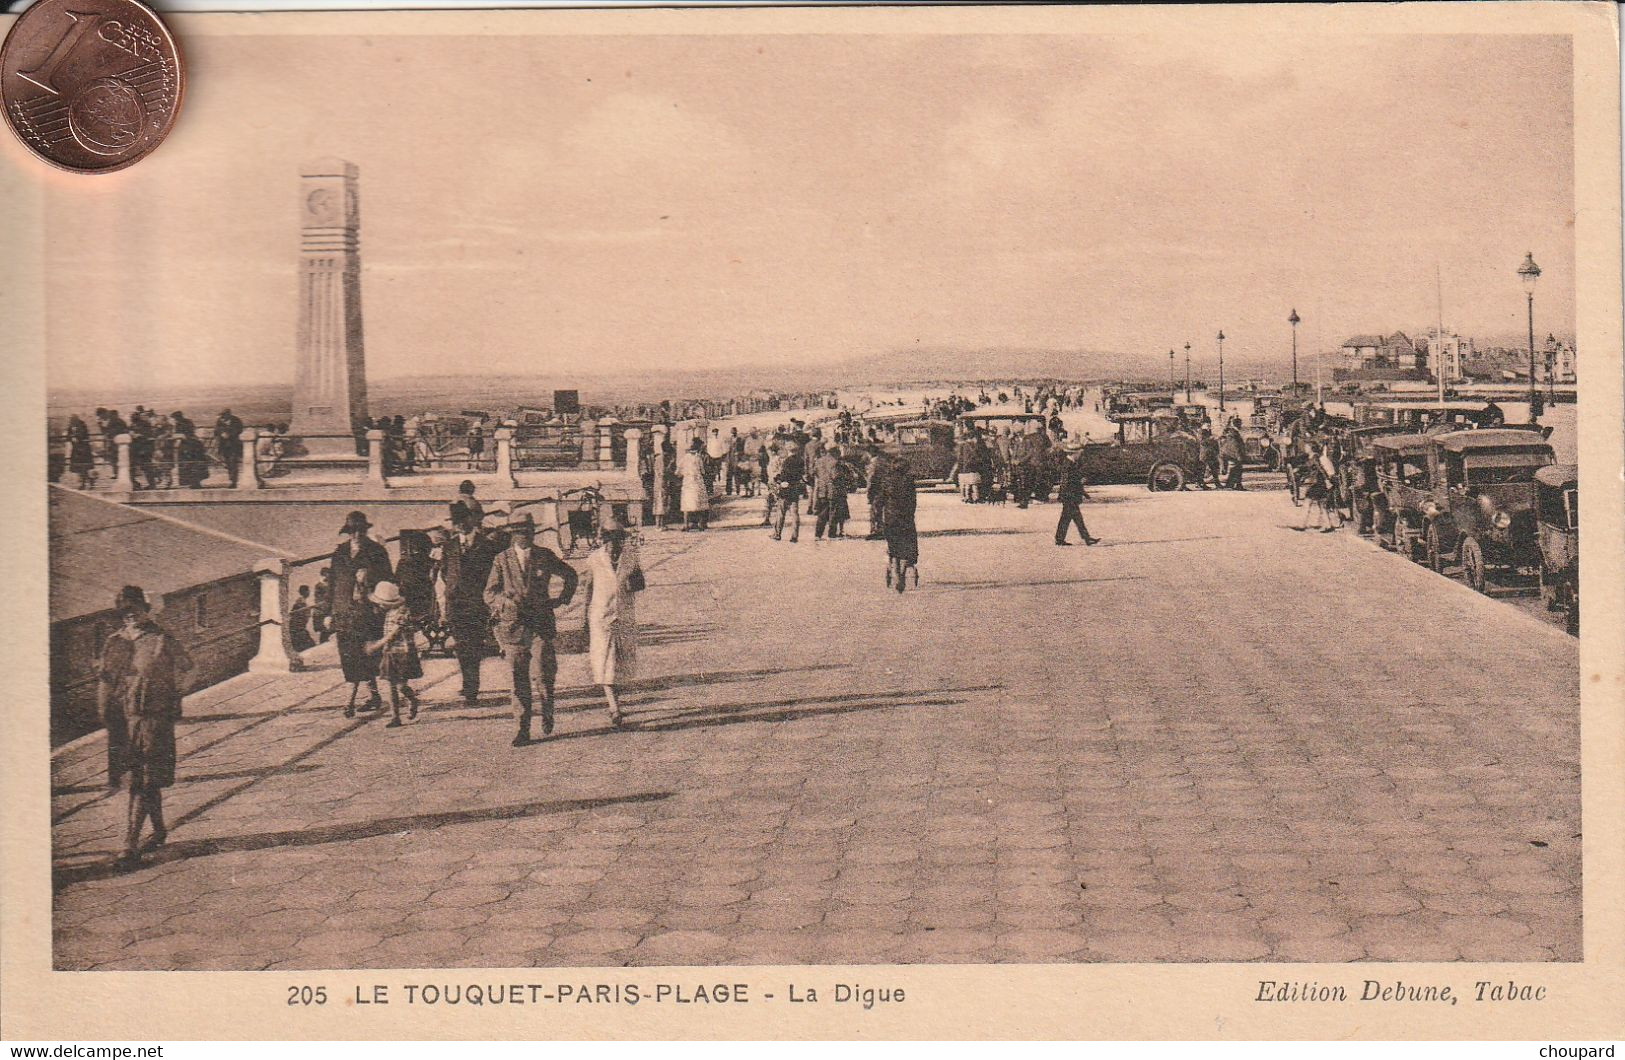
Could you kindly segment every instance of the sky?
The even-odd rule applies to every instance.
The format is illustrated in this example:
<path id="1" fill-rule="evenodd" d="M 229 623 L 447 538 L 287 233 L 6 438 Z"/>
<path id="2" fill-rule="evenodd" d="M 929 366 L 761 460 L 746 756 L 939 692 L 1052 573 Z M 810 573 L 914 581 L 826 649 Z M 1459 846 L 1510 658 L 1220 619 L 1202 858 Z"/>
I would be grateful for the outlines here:
<path id="1" fill-rule="evenodd" d="M 187 42 L 190 86 L 176 134 L 145 162 L 115 175 L 54 181 L 47 201 L 47 342 L 52 387 L 293 380 L 301 161 L 335 155 L 359 166 L 365 333 L 369 375 L 610 373 L 787 362 L 805 366 L 917 347 L 1079 349 L 1145 357 L 1149 372 L 1165 371 L 1167 349 L 1191 342 L 1198 366 L 1223 328 L 1227 359 L 1287 357 L 1295 308 L 1302 350 L 1337 348 L 1351 333 L 1421 328 L 1436 320 L 1435 268 L 1447 327 L 1496 339 L 1523 334 L 1525 303 L 1515 270 L 1530 250 L 1544 271 L 1535 299 L 1537 331 L 1574 332 L 1572 75 L 1568 38 L 1499 36 L 1237 37 L 839 35 L 196 37 Z"/>

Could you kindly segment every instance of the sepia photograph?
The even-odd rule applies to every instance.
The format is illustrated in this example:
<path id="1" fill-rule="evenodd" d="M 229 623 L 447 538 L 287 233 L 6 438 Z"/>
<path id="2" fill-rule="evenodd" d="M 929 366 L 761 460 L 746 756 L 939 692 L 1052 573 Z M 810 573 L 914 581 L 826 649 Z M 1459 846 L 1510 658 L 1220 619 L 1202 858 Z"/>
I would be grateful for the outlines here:
<path id="1" fill-rule="evenodd" d="M 549 982 L 599 982 L 583 970 L 855 968 L 875 1005 L 902 1004 L 908 966 L 1250 966 L 1245 1001 L 1345 1001 L 1374 988 L 1392 1002 L 1473 1002 L 1473 963 L 1518 966 L 1495 987 L 1586 960 L 1581 635 L 1617 637 L 1617 552 L 1595 603 L 1581 595 L 1580 488 L 1618 502 L 1619 453 L 1584 447 L 1581 414 L 1599 388 L 1619 389 L 1618 332 L 1583 327 L 1575 39 L 1572 29 L 1473 32 L 1236 23 L 988 28 L 903 18 L 684 21 L 626 13 L 591 24 L 559 14 L 166 17 L 179 43 L 128 48 L 108 0 L 90 0 L 7 49 L 5 166 L 35 190 L 43 414 L 34 413 L 48 501 L 38 571 L 48 604 L 49 687 L 38 692 L 39 746 L 12 747 L 48 779 L 48 967 L 90 990 L 105 973 L 551 968 Z"/>

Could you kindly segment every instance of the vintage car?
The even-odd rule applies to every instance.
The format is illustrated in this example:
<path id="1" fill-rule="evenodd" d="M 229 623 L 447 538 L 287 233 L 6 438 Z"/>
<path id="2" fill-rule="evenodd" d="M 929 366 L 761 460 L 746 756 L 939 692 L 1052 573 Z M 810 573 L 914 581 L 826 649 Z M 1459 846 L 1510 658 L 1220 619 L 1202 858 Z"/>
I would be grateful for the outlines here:
<path id="1" fill-rule="evenodd" d="M 1373 488 L 1366 494 L 1364 505 L 1369 508 L 1369 528 L 1384 547 L 1414 559 L 1418 558 L 1432 500 L 1428 459 L 1429 439 L 1425 434 L 1387 435 L 1373 440 L 1370 450 L 1373 472 Z"/>
<path id="2" fill-rule="evenodd" d="M 1121 414 L 1116 417 L 1116 436 L 1108 441 L 1085 440 L 1082 456 L 1082 465 L 1087 482 L 1104 484 L 1144 482 L 1153 491 L 1182 489 L 1200 473 L 1200 449 L 1196 437 L 1180 428 L 1178 418 L 1165 409 L 1155 413 Z"/>
<path id="3" fill-rule="evenodd" d="M 956 437 L 955 426 L 951 421 L 934 419 L 915 419 L 896 423 L 892 439 L 881 446 L 882 451 L 899 460 L 912 471 L 916 482 L 922 484 L 939 484 L 947 481 L 956 463 Z"/>
<path id="4" fill-rule="evenodd" d="M 1468 585 L 1479 591 L 1487 591 L 1492 569 L 1537 574 L 1540 566 L 1540 549 L 1535 527 L 1535 472 L 1555 461 L 1550 443 L 1528 430 L 1491 428 L 1430 435 L 1428 459 L 1432 501 L 1426 532 L 1427 561 L 1434 570 L 1443 571 L 1450 562 L 1460 562 Z"/>
<path id="5" fill-rule="evenodd" d="M 1541 555 L 1540 582 L 1541 592 L 1548 609 L 1565 613 L 1567 631 L 1577 635 L 1579 631 L 1579 529 L 1577 475 L 1576 465 L 1554 465 L 1538 468 L 1534 475 L 1537 531 Z"/>

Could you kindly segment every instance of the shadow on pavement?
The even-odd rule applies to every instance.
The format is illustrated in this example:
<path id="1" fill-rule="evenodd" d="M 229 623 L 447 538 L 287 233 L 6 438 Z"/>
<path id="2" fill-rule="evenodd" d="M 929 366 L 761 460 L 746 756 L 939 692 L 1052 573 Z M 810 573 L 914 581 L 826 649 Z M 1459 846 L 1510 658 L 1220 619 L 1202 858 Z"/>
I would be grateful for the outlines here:
<path id="1" fill-rule="evenodd" d="M 175 783 L 204 783 L 253 778 L 257 778 L 264 770 L 243 770 L 230 772 L 206 774 L 177 775 Z M 122 787 L 110 789 L 104 784 L 87 784 L 52 788 L 51 797 L 79 794 L 99 794 L 110 790 L 123 791 Z M 316 771 L 318 767 L 311 765 L 300 765 L 284 771 L 290 773 L 302 773 Z"/>
<path id="2" fill-rule="evenodd" d="M 955 528 L 941 530 L 919 531 L 916 537 L 923 538 L 965 537 L 984 536 L 1022 535 L 1038 534 L 1042 533 L 1042 529 L 996 528 Z"/>
<path id="3" fill-rule="evenodd" d="M 1156 544 L 1196 542 L 1224 539 L 1225 535 L 1209 535 L 1201 536 L 1166 539 L 1151 539 L 1104 542 L 1096 547 L 1106 548 Z"/>
<path id="4" fill-rule="evenodd" d="M 1003 684 L 897 692 L 859 693 L 831 696 L 814 696 L 677 711 L 665 714 L 629 715 L 622 730 L 610 726 L 556 735 L 532 746 L 541 747 L 563 740 L 610 735 L 620 732 L 669 732 L 734 724 L 782 722 L 887 709 L 962 705 L 964 699 L 952 698 L 958 694 L 1002 690 Z"/>
<path id="5" fill-rule="evenodd" d="M 147 865 L 156 865 L 191 858 L 280 847 L 297 847 L 364 839 L 424 829 L 598 809 L 607 806 L 656 802 L 670 797 L 672 792 L 645 792 L 612 797 L 528 802 L 468 810 L 437 812 L 320 826 L 314 828 L 192 840 L 168 845 L 147 856 Z M 108 863 L 93 863 L 53 869 L 53 889 L 79 882 L 122 874 Z"/>
<path id="6" fill-rule="evenodd" d="M 1143 576 L 1135 575 L 1124 576 L 1072 578 L 1016 581 L 928 582 L 921 587 L 925 590 L 962 591 L 1053 586 L 1145 580 Z"/>

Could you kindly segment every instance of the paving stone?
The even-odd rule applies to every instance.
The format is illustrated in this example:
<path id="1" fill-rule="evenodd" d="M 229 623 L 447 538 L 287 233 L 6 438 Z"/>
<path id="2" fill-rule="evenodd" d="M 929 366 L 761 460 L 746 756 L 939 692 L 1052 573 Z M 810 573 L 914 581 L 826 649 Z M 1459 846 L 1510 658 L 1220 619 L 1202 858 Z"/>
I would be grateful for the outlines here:
<path id="1" fill-rule="evenodd" d="M 1168 629 L 1196 621 L 1216 638 L 1209 656 L 1171 657 L 1132 629 L 1106 626 L 1076 663 L 1015 637 L 996 661 L 962 649 L 1072 598 L 1070 586 L 1014 585 L 1054 571 L 1045 508 L 961 506 L 950 495 L 922 494 L 922 529 L 1001 529 L 1000 593 L 924 592 L 900 600 L 852 594 L 858 552 L 772 550 L 761 534 L 648 535 L 653 586 L 675 579 L 711 586 L 705 639 L 643 645 L 651 684 L 631 693 L 641 730 L 510 753 L 493 731 L 502 710 L 430 709 L 431 728 L 345 730 L 333 671 L 238 678 L 190 697 L 181 726 L 181 778 L 172 794 L 176 844 L 425 814 L 444 818 L 384 835 L 176 857 L 134 874 L 73 881 L 55 892 L 58 967 L 232 968 L 576 966 L 688 962 L 1574 960 L 1581 957 L 1577 673 L 1573 644 L 1506 600 L 1472 597 L 1354 539 L 1279 534 L 1284 498 L 1277 490 L 1216 497 L 1101 486 L 1108 538 L 1147 544 L 1221 503 L 1238 532 L 1181 547 L 1182 562 L 1163 564 L 1147 549 L 1093 550 L 1061 559 L 1125 569 L 1134 581 L 1091 585 L 1098 607 Z M 56 826 L 57 873 L 116 851 L 122 810 L 116 799 L 89 804 Z M 565 657 L 560 675 L 565 734 L 602 727 L 601 708 L 579 657 Z M 1413 617 L 1453 646 L 1376 639 L 1398 576 L 1440 589 L 1408 593 Z M 987 537 L 931 537 L 932 570 L 982 569 Z M 682 594 L 652 592 L 641 615 L 652 629 L 694 626 Z M 840 614 L 811 638 L 759 584 L 766 573 L 786 584 L 801 614 Z M 1300 602 L 1299 636 L 1281 642 L 1277 619 L 1253 607 L 1260 593 Z M 199 773 L 242 773 L 256 782 L 190 818 L 184 815 L 228 788 L 187 782 Z M 854 692 L 875 701 L 939 698 L 943 705 L 817 713 Z M 1473 695 L 1441 700 L 1434 685 L 1440 665 L 1458 666 Z M 455 660 L 428 658 L 426 689 L 455 688 Z M 236 737 L 248 695 L 256 712 L 296 707 Z M 93 772 L 58 787 L 95 783 L 96 747 L 75 767 Z"/>

